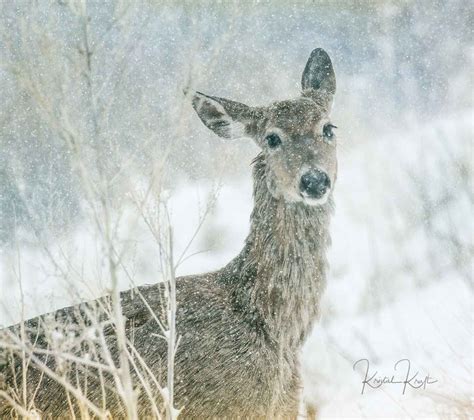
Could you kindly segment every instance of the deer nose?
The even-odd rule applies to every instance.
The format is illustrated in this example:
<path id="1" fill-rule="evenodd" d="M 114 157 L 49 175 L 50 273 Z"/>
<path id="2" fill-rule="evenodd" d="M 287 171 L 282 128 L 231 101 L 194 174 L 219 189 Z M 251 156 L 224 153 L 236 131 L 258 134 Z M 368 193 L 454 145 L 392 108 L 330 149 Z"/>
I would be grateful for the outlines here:
<path id="1" fill-rule="evenodd" d="M 327 174 L 320 170 L 316 169 L 312 169 L 302 175 L 299 187 L 302 195 L 311 198 L 318 199 L 322 197 L 327 191 L 331 187 L 331 182 Z"/>

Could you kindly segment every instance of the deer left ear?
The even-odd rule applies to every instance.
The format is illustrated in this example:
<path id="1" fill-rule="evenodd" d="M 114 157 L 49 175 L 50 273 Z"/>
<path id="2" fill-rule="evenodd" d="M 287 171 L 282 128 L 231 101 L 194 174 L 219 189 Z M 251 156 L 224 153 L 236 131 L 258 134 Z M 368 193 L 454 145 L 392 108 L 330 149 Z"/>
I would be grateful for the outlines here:
<path id="1" fill-rule="evenodd" d="M 302 75 L 302 84 L 303 96 L 309 97 L 317 102 L 321 102 L 329 107 L 332 105 L 333 97 L 336 91 L 336 79 L 332 63 L 328 54 L 322 48 L 318 48 L 313 50 L 308 60 Z"/>
<path id="2" fill-rule="evenodd" d="M 192 99 L 192 104 L 203 124 L 221 137 L 226 138 L 254 137 L 259 116 L 258 110 L 241 103 L 221 98 L 209 96 L 199 92 L 195 92 Z"/>

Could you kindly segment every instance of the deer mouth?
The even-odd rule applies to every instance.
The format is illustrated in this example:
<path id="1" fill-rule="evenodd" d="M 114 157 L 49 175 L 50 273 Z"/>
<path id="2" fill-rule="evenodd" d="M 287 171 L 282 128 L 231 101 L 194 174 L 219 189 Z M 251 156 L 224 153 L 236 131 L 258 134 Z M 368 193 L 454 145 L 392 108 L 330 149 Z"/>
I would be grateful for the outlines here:
<path id="1" fill-rule="evenodd" d="M 320 206 L 325 204 L 328 200 L 330 193 L 331 189 L 327 189 L 325 193 L 321 196 L 317 198 L 309 196 L 301 192 L 300 194 L 301 200 L 302 200 L 304 204 L 311 206 Z"/>

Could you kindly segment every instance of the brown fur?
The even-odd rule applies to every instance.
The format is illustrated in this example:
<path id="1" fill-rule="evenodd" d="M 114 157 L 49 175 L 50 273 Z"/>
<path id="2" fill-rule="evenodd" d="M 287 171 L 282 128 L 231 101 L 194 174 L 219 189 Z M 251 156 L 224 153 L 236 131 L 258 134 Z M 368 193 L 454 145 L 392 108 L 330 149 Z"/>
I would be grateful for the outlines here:
<path id="1" fill-rule="evenodd" d="M 175 398 L 177 408 L 184 407 L 183 418 L 297 418 L 301 384 L 299 373 L 299 350 L 318 317 L 320 297 L 324 289 L 327 269 L 326 250 L 330 243 L 329 221 L 332 210 L 332 190 L 327 200 L 313 206 L 295 193 L 295 182 L 303 165 L 324 168 L 334 184 L 336 175 L 335 145 L 324 142 L 321 135 L 322 126 L 327 120 L 334 87 L 302 75 L 305 98 L 277 103 L 267 108 L 250 108 L 238 103 L 195 93 L 194 106 L 204 123 L 223 137 L 232 137 L 231 124 L 241 124 L 246 135 L 250 135 L 263 148 L 253 168 L 255 205 L 251 217 L 251 227 L 242 252 L 221 270 L 201 275 L 177 278 L 177 331 L 182 337 L 176 357 Z M 157 336 L 159 332 L 156 322 L 135 290 L 122 293 L 123 312 L 127 320 L 127 332 L 136 349 L 161 383 L 166 379 L 166 342 Z M 101 307 L 108 307 L 107 297 L 95 302 L 63 309 L 47 316 L 33 319 L 25 324 L 30 339 L 35 340 L 38 347 L 45 348 L 52 342 L 45 325 L 54 324 L 78 337 L 97 315 L 90 315 L 98 305 L 99 317 L 106 323 L 107 317 Z M 53 418 L 70 418 L 70 413 L 64 389 L 54 381 L 43 378 L 35 400 L 37 409 Z M 98 372 L 90 367 L 87 373 L 77 364 L 71 363 L 63 373 L 72 381 L 88 377 L 87 397 L 100 407 L 102 393 L 97 380 Z M 11 389 L 21 372 L 19 357 L 6 351 L 3 366 L 0 356 L 0 372 L 4 377 L 3 389 Z M 164 312 L 163 284 L 139 287 L 140 294 L 158 315 Z M 125 417 L 123 405 L 114 390 L 112 379 L 105 374 L 107 407 L 114 419 Z M 285 137 L 279 154 L 267 150 L 264 141 L 267 132 L 276 129 Z M 76 344 L 69 350 L 76 354 L 92 353 L 95 346 L 92 339 L 84 338 L 81 345 Z M 151 416 L 149 401 L 143 390 L 139 393 L 139 418 Z M 116 357 L 116 343 L 113 326 L 103 326 L 111 353 Z M 38 371 L 30 367 L 27 377 L 31 393 L 40 379 Z M 0 402 L 0 417 L 5 418 L 10 410 L 4 402 Z M 328 59 L 315 52 L 310 58 L 326 64 Z M 46 363 L 55 370 L 63 367 L 51 359 Z M 162 399 L 157 394 L 153 396 L 159 405 Z M 317 85 L 312 92 L 307 83 Z M 79 412 L 72 397 L 74 411 Z M 99 356 L 92 356 L 94 360 L 102 360 Z"/>

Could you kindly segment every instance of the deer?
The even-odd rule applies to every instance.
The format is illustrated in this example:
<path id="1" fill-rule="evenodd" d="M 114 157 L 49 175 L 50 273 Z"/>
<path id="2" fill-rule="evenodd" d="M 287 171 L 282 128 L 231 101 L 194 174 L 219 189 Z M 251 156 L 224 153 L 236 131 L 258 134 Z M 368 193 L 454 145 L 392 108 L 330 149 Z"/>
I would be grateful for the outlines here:
<path id="1" fill-rule="evenodd" d="M 310 55 L 302 74 L 301 95 L 296 98 L 256 107 L 195 91 L 188 93 L 193 107 L 202 123 L 220 137 L 227 139 L 250 137 L 261 150 L 253 161 L 254 206 L 250 219 L 250 230 L 241 252 L 221 269 L 209 273 L 179 277 L 176 281 L 176 326 L 181 339 L 175 357 L 175 376 L 174 391 L 176 407 L 181 409 L 180 418 L 193 419 L 206 418 L 297 419 L 301 403 L 300 350 L 320 315 L 320 301 L 325 288 L 328 268 L 327 251 L 330 244 L 329 224 L 333 209 L 333 193 L 337 175 L 336 136 L 330 114 L 336 89 L 335 73 L 329 55 L 318 47 Z M 121 292 L 121 298 L 128 336 L 150 371 L 162 380 L 166 375 L 166 343 L 157 335 L 157 324 L 149 309 L 161 314 L 166 309 L 161 282 Z M 29 378 L 29 392 L 36 392 L 35 408 L 47 418 L 70 418 L 71 410 L 77 414 L 74 399 L 58 382 L 48 378 L 39 383 L 40 373 Z M 0 360 L 0 391 L 0 417 L 5 418 L 11 411 L 7 399 L 2 399 L 23 372 L 17 355 L 10 355 Z M 48 316 L 74 327 L 92 315 L 81 304 L 59 310 Z M 107 397 L 106 408 L 112 418 L 127 418 L 123 403 L 114 394 L 110 378 L 104 373 Z M 27 321 L 23 326 L 38 347 L 47 348 L 50 338 L 42 329 L 42 316 Z M 93 366 L 88 368 L 87 398 L 100 405 L 101 392 Z M 149 395 L 138 392 L 138 418 L 153 418 Z M 103 327 L 111 353 L 116 358 L 117 346 L 112 327 Z M 52 370 L 60 368 L 60 363 L 45 361 Z M 157 394 L 151 398 L 158 402 L 162 396 Z M 80 357 L 82 349 L 74 348 Z"/>

